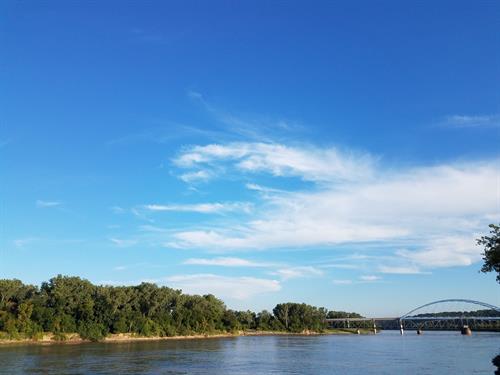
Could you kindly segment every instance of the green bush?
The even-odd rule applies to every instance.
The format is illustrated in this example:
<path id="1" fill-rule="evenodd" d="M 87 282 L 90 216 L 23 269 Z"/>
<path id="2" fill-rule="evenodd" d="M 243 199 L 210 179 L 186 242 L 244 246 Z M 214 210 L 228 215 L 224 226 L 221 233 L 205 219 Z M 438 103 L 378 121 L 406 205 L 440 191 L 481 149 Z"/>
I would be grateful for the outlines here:
<path id="1" fill-rule="evenodd" d="M 17 323 L 15 319 L 10 318 L 5 322 L 4 327 L 4 328 L 8 335 L 10 339 L 19 339 L 20 337 L 20 335 L 17 327 Z"/>
<path id="2" fill-rule="evenodd" d="M 128 332 L 129 328 L 126 320 L 125 317 L 122 316 L 112 323 L 112 332 L 115 333 L 124 333 Z"/>
<path id="3" fill-rule="evenodd" d="M 162 336 L 162 331 L 160 326 L 154 321 L 148 318 L 149 319 L 145 319 L 140 329 L 140 334 L 147 337 L 156 336 Z"/>
<path id="4" fill-rule="evenodd" d="M 30 321 L 26 326 L 24 334 L 31 339 L 35 340 L 39 340 L 43 338 L 43 331 L 42 327 L 38 324 L 34 322 Z"/>
<path id="5" fill-rule="evenodd" d="M 78 332 L 81 338 L 85 340 L 95 341 L 99 341 L 105 338 L 107 334 L 106 328 L 103 324 L 92 322 L 87 322 L 80 325 Z"/>

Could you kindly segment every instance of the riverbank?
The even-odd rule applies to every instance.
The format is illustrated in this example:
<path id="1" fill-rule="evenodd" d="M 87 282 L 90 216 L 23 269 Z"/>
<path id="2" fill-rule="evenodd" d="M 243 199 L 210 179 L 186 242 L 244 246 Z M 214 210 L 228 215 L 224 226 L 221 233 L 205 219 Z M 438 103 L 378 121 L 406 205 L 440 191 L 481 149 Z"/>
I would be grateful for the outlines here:
<path id="1" fill-rule="evenodd" d="M 106 343 L 118 343 L 148 341 L 177 340 L 210 339 L 249 336 L 308 336 L 331 335 L 345 335 L 358 334 L 356 329 L 331 329 L 323 332 L 306 331 L 300 332 L 266 331 L 243 331 L 222 333 L 206 334 L 185 335 L 179 336 L 153 336 L 147 337 L 129 333 L 110 334 L 100 341 Z M 33 344 L 39 344 L 43 345 L 52 344 L 78 344 L 91 342 L 82 338 L 77 333 L 57 334 L 49 333 L 45 333 L 36 339 L 30 338 L 19 338 L 15 339 L 9 338 L 1 338 L 1 336 L 6 336 L 6 334 L 0 336 L 0 345 Z M 359 334 L 373 334 L 371 330 L 366 329 L 362 329 Z"/>

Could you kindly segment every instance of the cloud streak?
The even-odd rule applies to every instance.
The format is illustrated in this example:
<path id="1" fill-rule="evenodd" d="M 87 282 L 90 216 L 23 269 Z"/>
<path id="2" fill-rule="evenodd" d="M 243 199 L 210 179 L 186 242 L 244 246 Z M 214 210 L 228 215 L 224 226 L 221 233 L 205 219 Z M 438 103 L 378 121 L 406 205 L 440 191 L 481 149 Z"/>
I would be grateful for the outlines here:
<path id="1" fill-rule="evenodd" d="M 142 208 L 149 211 L 158 212 L 166 212 L 170 211 L 177 212 L 193 212 L 207 214 L 231 212 L 235 211 L 249 213 L 252 207 L 252 204 L 245 202 L 230 202 L 220 203 L 215 203 L 186 204 L 173 204 L 167 205 L 155 204 L 151 204 L 142 206 Z"/>
<path id="2" fill-rule="evenodd" d="M 381 280 L 381 278 L 380 276 L 372 275 L 363 275 L 359 277 L 362 282 L 375 282 Z"/>
<path id="3" fill-rule="evenodd" d="M 188 97 L 200 104 L 205 111 L 213 117 L 222 128 L 221 133 L 217 138 L 220 139 L 223 134 L 224 138 L 241 139 L 250 139 L 262 141 L 271 141 L 271 138 L 275 138 L 293 131 L 304 130 L 301 126 L 286 120 L 260 116 L 255 116 L 236 114 L 226 111 L 215 106 L 207 100 L 201 93 L 192 90 L 187 92 Z"/>
<path id="4" fill-rule="evenodd" d="M 117 246 L 120 247 L 124 248 L 125 247 L 130 247 L 135 245 L 139 242 L 137 240 L 133 239 L 125 239 L 113 238 L 109 238 L 110 241 Z"/>
<path id="5" fill-rule="evenodd" d="M 285 281 L 290 279 L 310 277 L 316 277 L 323 276 L 324 272 L 316 267 L 310 266 L 294 266 L 292 267 L 281 264 L 266 262 L 260 262 L 234 257 L 217 257 L 215 258 L 190 258 L 182 263 L 186 265 L 211 266 L 232 267 L 263 268 L 274 268 L 276 271 L 269 272 L 270 275 L 279 276 L 281 280 Z"/>
<path id="6" fill-rule="evenodd" d="M 200 274 L 174 275 L 152 279 L 143 279 L 132 281 L 101 280 L 97 284 L 118 286 L 121 285 L 138 285 L 143 282 L 154 283 L 158 285 L 182 290 L 184 293 L 201 295 L 212 294 L 219 298 L 236 300 L 237 301 L 244 301 L 255 297 L 278 292 L 282 289 L 280 281 L 272 279 L 260 278 L 244 276 L 239 277 L 227 276 L 205 273 Z"/>
<path id="7" fill-rule="evenodd" d="M 53 201 L 37 200 L 35 203 L 36 207 L 39 208 L 48 208 L 57 207 L 61 205 L 62 203 L 59 201 Z"/>
<path id="8" fill-rule="evenodd" d="M 351 285 L 353 283 L 352 280 L 348 279 L 334 279 L 332 282 L 333 284 L 338 285 Z"/>
<path id="9" fill-rule="evenodd" d="M 167 277 L 163 280 L 173 287 L 180 289 L 189 294 L 213 294 L 222 298 L 229 298 L 237 300 L 245 300 L 255 296 L 280 291 L 281 287 L 280 282 L 276 280 L 251 277 L 233 277 L 210 274 L 194 274 L 190 275 L 178 275 Z"/>
<path id="10" fill-rule="evenodd" d="M 446 117 L 441 123 L 445 126 L 459 128 L 467 128 L 490 127 L 500 127 L 500 115 L 497 114 L 493 115 L 451 115 Z"/>
<path id="11" fill-rule="evenodd" d="M 500 164 L 498 160 L 455 163 L 407 168 L 396 170 L 384 168 L 373 156 L 307 146 L 302 147 L 259 143 L 231 143 L 223 145 L 215 144 L 203 146 L 194 146 L 184 150 L 173 162 L 181 169 L 207 168 L 254 178 L 267 175 L 278 177 L 293 177 L 314 183 L 313 187 L 292 191 L 268 189 L 256 183 L 245 182 L 247 188 L 259 194 L 260 200 L 250 218 L 246 221 L 176 231 L 167 245 L 172 247 L 210 249 L 220 251 L 284 248 L 333 247 L 343 244 L 384 243 L 391 248 L 400 247 L 392 255 L 395 264 L 380 263 L 375 265 L 383 273 L 420 273 L 427 269 L 469 265 L 479 260 L 481 250 L 475 246 L 474 236 L 490 221 L 499 219 L 497 186 L 500 173 Z"/>
<path id="12" fill-rule="evenodd" d="M 273 263 L 257 262 L 248 260 L 240 258 L 232 257 L 219 257 L 210 259 L 204 258 L 190 258 L 183 262 L 183 264 L 190 265 L 216 266 L 229 267 L 270 267 L 274 265 Z"/>
<path id="13" fill-rule="evenodd" d="M 238 171 L 246 173 L 268 173 L 274 176 L 285 177 L 298 177 L 306 181 L 323 182 L 329 182 L 343 180 L 358 180 L 371 176 L 375 160 L 370 155 L 351 152 L 343 152 L 335 148 L 320 149 L 311 147 L 297 147 L 271 143 L 245 143 L 230 143 L 226 145 L 214 144 L 203 146 L 194 146 L 181 153 L 173 162 L 177 166 L 183 168 L 191 168 L 196 167 L 205 168 L 193 173 L 204 173 L 204 176 L 213 176 L 217 175 L 216 167 L 221 165 L 232 166 Z"/>
<path id="14" fill-rule="evenodd" d="M 272 274 L 281 276 L 282 280 L 286 280 L 298 278 L 311 277 L 318 277 L 323 276 L 324 272 L 317 268 L 310 266 L 296 266 L 298 267 L 281 268 L 274 272 Z"/>

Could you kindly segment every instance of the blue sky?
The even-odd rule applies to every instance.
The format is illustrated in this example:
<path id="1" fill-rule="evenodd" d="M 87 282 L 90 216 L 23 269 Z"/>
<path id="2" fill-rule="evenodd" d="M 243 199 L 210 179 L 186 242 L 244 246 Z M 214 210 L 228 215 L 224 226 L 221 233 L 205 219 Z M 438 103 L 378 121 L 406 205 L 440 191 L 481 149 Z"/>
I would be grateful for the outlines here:
<path id="1" fill-rule="evenodd" d="M 479 274 L 481 250 L 473 240 L 488 231 L 487 224 L 500 221 L 500 99 L 498 2 L 336 2 L 112 2 L 6 2 L 1 3 L 0 178 L 0 278 L 17 278 L 37 284 L 57 274 L 79 275 L 97 283 L 132 284 L 145 280 L 195 293 L 215 293 L 232 308 L 260 310 L 285 301 L 301 301 L 334 309 L 357 311 L 367 315 L 398 315 L 428 301 L 443 298 L 469 298 L 500 305 L 500 297 L 494 275 Z"/>

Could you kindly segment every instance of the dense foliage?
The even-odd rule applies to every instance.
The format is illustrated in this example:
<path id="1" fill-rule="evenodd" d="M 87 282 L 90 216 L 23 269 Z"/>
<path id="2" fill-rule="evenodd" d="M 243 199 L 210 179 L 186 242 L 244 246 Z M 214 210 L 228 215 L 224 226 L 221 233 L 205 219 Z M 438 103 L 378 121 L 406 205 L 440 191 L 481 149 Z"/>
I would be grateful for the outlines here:
<path id="1" fill-rule="evenodd" d="M 243 330 L 253 330 L 301 332 L 305 330 L 320 331 L 325 329 L 325 319 L 328 313 L 327 309 L 314 307 L 306 304 L 290 303 L 279 304 L 270 312 L 265 310 L 257 314 L 250 311 L 234 311 L 226 308 L 223 302 L 212 295 L 187 295 L 178 290 L 149 283 L 143 283 L 137 286 L 97 286 L 84 279 L 59 275 L 42 284 L 40 288 L 24 284 L 18 280 L 0 280 L 0 331 L 5 331 L 10 338 L 26 337 L 37 338 L 44 332 L 52 332 L 56 337 L 64 339 L 66 333 L 78 333 L 83 339 L 100 340 L 110 333 L 129 333 L 144 336 L 166 336 L 215 333 Z"/>
<path id="2" fill-rule="evenodd" d="M 415 317 L 455 317 L 460 318 L 465 317 L 463 318 L 472 317 L 500 317 L 500 312 L 495 310 L 489 309 L 482 309 L 484 310 L 466 311 L 451 311 L 447 312 L 429 313 L 424 313 L 415 315 Z"/>
<path id="3" fill-rule="evenodd" d="M 359 314 L 354 312 L 334 311 L 329 311 L 327 315 L 327 318 L 330 319 L 336 319 L 355 318 L 362 318 L 364 317 Z"/>
<path id="4" fill-rule="evenodd" d="M 496 279 L 499 284 L 500 282 L 500 225 L 491 224 L 489 225 L 490 231 L 491 236 L 483 236 L 477 240 L 477 243 L 484 246 L 484 250 L 483 257 L 484 263 L 481 269 L 482 272 L 490 272 L 495 271 L 497 275 Z"/>

